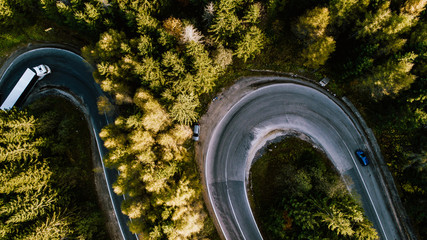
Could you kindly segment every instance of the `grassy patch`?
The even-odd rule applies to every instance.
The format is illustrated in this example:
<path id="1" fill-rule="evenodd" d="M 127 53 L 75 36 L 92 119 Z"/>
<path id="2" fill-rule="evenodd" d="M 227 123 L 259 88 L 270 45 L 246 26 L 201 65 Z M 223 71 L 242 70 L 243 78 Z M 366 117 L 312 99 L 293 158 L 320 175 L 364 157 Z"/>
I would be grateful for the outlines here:
<path id="1" fill-rule="evenodd" d="M 3 63 L 9 55 L 14 51 L 25 46 L 30 43 L 55 43 L 72 46 L 77 49 L 79 49 L 88 43 L 88 38 L 66 27 L 57 25 L 54 22 L 43 19 L 38 19 L 34 25 L 24 25 L 17 27 L 11 27 L 3 29 L 0 34 L 0 58 Z"/>

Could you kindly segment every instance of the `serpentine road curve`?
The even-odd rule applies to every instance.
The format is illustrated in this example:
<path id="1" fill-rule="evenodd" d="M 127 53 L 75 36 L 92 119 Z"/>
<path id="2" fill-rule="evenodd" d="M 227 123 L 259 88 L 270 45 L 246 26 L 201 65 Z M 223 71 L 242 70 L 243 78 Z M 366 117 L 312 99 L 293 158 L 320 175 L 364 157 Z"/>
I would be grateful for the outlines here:
<path id="1" fill-rule="evenodd" d="M 226 239 L 262 239 L 251 210 L 247 195 L 247 189 L 249 170 L 256 153 L 269 141 L 285 135 L 296 133 L 304 137 L 326 153 L 341 174 L 348 176 L 353 180 L 346 183 L 349 189 L 354 189 L 360 196 L 363 207 L 367 216 L 373 223 L 381 239 L 402 239 L 399 234 L 396 219 L 389 210 L 394 208 L 384 195 L 384 191 L 379 182 L 374 163 L 364 167 L 356 159 L 354 152 L 358 148 L 370 150 L 368 143 L 359 126 L 343 107 L 341 103 L 331 94 L 314 84 L 290 78 L 280 77 L 251 77 L 243 80 L 242 89 L 233 89 L 220 96 L 216 101 L 212 103 L 206 117 L 201 120 L 201 148 L 204 165 L 204 180 L 207 191 L 209 206 L 213 211 L 216 218 L 217 227 Z M 218 122 L 217 126 L 207 126 L 210 118 L 217 118 L 211 122 Z M 240 96 L 235 96 L 235 92 L 245 92 Z M 218 113 L 225 108 L 224 114 Z"/>
<path id="2" fill-rule="evenodd" d="M 42 64 L 48 65 L 51 69 L 52 73 L 36 83 L 36 87 L 43 90 L 38 93 L 31 93 L 32 96 L 42 94 L 47 91 L 61 94 L 79 104 L 82 109 L 89 118 L 89 124 L 92 128 L 103 168 L 105 180 L 116 217 L 121 238 L 126 239 L 136 239 L 136 235 L 132 234 L 127 226 L 128 217 L 121 213 L 120 207 L 123 197 L 117 196 L 112 189 L 112 184 L 116 179 L 118 172 L 103 166 L 102 158 L 106 152 L 103 142 L 99 137 L 100 130 L 113 120 L 105 115 L 98 114 L 97 103 L 97 98 L 104 95 L 100 87 L 94 80 L 92 75 L 93 69 L 82 57 L 70 51 L 57 48 L 37 48 L 25 52 L 14 58 L 12 62 L 6 64 L 7 66 L 0 79 L 0 90 L 3 94 L 0 101 L 2 103 L 26 69 Z"/>
<path id="3" fill-rule="evenodd" d="M 290 133 L 301 133 L 327 154 L 341 174 L 351 177 L 353 183 L 348 187 L 356 190 L 361 197 L 362 203 L 368 218 L 372 221 L 382 239 L 401 239 L 397 229 L 398 223 L 391 213 L 393 208 L 385 198 L 378 179 L 374 164 L 362 168 L 353 155 L 356 148 L 370 149 L 360 127 L 343 109 L 333 96 L 313 84 L 289 78 L 276 77 L 246 78 L 246 90 L 240 92 L 245 94 L 232 96 L 222 96 L 212 104 L 207 116 L 202 118 L 201 143 L 204 172 L 204 181 L 208 191 L 209 206 L 214 212 L 217 223 L 225 239 L 262 239 L 252 214 L 248 201 L 246 187 L 249 170 L 255 155 L 268 141 Z M 101 160 L 106 151 L 98 134 L 101 128 L 113 120 L 105 115 L 99 115 L 96 104 L 98 97 L 105 95 L 93 79 L 92 74 L 93 68 L 82 58 L 73 52 L 56 48 L 40 48 L 25 52 L 13 59 L 3 71 L 0 81 L 0 89 L 3 94 L 1 103 L 27 68 L 46 63 L 52 69 L 52 73 L 36 84 L 48 89 L 55 89 L 69 95 L 84 106 L 84 110 L 89 117 Z M 115 180 L 117 172 L 104 167 L 104 174 L 122 237 L 126 239 L 136 239 L 135 235 L 131 234 L 126 224 L 129 219 L 120 212 L 120 205 L 122 198 L 114 194 L 111 185 Z M 213 124 L 209 127 L 204 125 L 207 117 Z M 225 114 L 215 114 L 212 108 L 225 112 Z M 238 85 L 233 85 L 227 92 L 232 93 Z M 226 104 L 226 99 L 237 99 L 241 99 Z"/>

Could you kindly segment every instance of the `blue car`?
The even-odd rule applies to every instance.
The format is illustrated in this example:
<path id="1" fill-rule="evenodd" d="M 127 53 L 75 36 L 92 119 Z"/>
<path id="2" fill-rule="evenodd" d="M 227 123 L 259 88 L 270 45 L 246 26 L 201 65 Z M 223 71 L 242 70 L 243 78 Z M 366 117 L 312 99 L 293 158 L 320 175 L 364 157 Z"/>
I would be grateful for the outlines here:
<path id="1" fill-rule="evenodd" d="M 357 157 L 360 161 L 363 166 L 367 166 L 369 163 L 368 157 L 366 155 L 362 150 L 359 149 L 355 151 Z"/>

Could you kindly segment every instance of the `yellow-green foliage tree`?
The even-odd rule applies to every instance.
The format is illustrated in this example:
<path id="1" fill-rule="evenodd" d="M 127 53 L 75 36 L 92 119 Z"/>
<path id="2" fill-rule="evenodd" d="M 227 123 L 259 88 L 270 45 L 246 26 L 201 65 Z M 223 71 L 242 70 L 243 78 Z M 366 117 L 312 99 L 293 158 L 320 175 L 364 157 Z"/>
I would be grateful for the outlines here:
<path id="1" fill-rule="evenodd" d="M 373 69 L 371 74 L 360 80 L 362 82 L 362 86 L 368 89 L 371 94 L 373 98 L 378 99 L 385 95 L 395 95 L 403 89 L 407 89 L 410 85 L 415 80 L 416 76 L 410 73 L 414 64 L 413 63 L 414 59 L 418 56 L 413 53 L 407 53 L 406 55 L 399 57 L 395 59 L 390 59 L 386 62 L 384 64 L 378 65 Z"/>
<path id="2" fill-rule="evenodd" d="M 305 48 L 302 50 L 301 57 L 303 58 L 303 62 L 304 66 L 311 68 L 317 69 L 327 61 L 331 53 L 335 52 L 335 42 L 333 38 L 328 36 L 321 38 L 310 44 Z"/>
<path id="3" fill-rule="evenodd" d="M 375 67 L 359 80 L 366 91 L 370 92 L 375 99 L 380 99 L 386 95 L 394 96 L 400 91 L 409 87 L 417 77 L 411 73 L 414 62 L 418 55 L 412 52 L 405 52 L 404 47 L 407 42 L 406 33 L 418 23 L 419 15 L 425 8 L 427 1 L 421 1 L 416 0 L 403 2 L 399 12 L 393 11 L 390 7 L 390 2 L 385 2 L 374 12 L 369 12 L 364 21 L 358 24 L 357 38 L 365 39 L 365 41 L 377 43 L 380 48 L 375 52 L 377 56 L 385 56 L 385 61 L 379 61 Z"/>
<path id="4" fill-rule="evenodd" d="M 0 27 L 6 27 L 17 26 L 27 24 L 31 22 L 32 17 L 36 14 L 39 9 L 38 5 L 38 1 L 34 0 L 2 0 L 0 3 Z"/>
<path id="5" fill-rule="evenodd" d="M 262 16 L 261 12 L 262 6 L 260 2 L 254 3 L 251 1 L 243 1 L 221 0 L 214 6 L 211 5 L 213 18 L 212 23 L 209 27 L 209 30 L 213 35 L 214 40 L 221 45 L 234 50 L 236 56 L 245 62 L 249 59 L 253 58 L 262 51 L 265 45 L 266 39 L 264 32 L 259 27 L 260 20 Z M 245 8 L 245 12 L 241 10 Z"/>
<path id="6" fill-rule="evenodd" d="M 179 19 L 171 18 L 166 19 L 163 23 L 164 28 L 145 11 L 139 20 L 139 35 L 135 38 L 128 40 L 123 32 L 111 29 L 101 34 L 98 42 L 92 47 L 86 47 L 82 50 L 85 57 L 97 66 L 94 77 L 104 91 L 109 92 L 112 96 L 115 104 L 131 104 L 135 89 L 141 86 L 148 88 L 157 95 L 163 96 L 164 102 L 172 114 L 172 118 L 182 123 L 189 124 L 195 121 L 198 115 L 194 110 L 199 104 L 198 96 L 210 92 L 214 87 L 219 75 L 224 71 L 226 65 L 230 64 L 230 60 L 215 61 L 210 55 L 205 46 L 200 40 L 199 32 L 190 25 L 184 26 Z M 182 103 L 185 99 L 190 101 L 184 112 Z M 160 44 L 154 45 L 155 40 Z"/>
<path id="7" fill-rule="evenodd" d="M 199 105 L 197 98 L 195 99 L 194 95 L 182 94 L 177 97 L 177 98 L 176 102 L 171 109 L 171 116 L 173 116 L 174 120 L 176 120 L 179 122 L 187 125 L 197 120 L 198 116 L 196 109 Z"/>
<path id="8" fill-rule="evenodd" d="M 419 22 L 412 33 L 409 39 L 409 45 L 414 48 L 416 52 L 414 53 L 418 54 L 417 62 L 420 63 L 415 66 L 415 72 L 420 76 L 426 76 L 427 74 L 427 22 Z"/>
<path id="9" fill-rule="evenodd" d="M 243 59 L 244 63 L 245 62 L 250 58 L 260 53 L 263 48 L 265 37 L 263 33 L 262 34 L 262 30 L 255 26 L 253 26 L 246 32 L 245 36 L 242 39 L 237 45 L 236 54 L 237 57 Z"/>
<path id="10" fill-rule="evenodd" d="M 131 231 L 153 239 L 186 239 L 194 237 L 202 230 L 207 216 L 204 212 L 196 171 L 192 166 L 192 158 L 185 146 L 186 141 L 191 137 L 192 131 L 187 125 L 173 124 L 171 118 L 164 108 L 145 90 L 139 89 L 136 93 L 133 100 L 136 106 L 140 109 L 139 112 L 126 118 L 121 117 L 117 118 L 114 124 L 103 129 L 100 134 L 109 150 L 108 156 L 105 160 L 108 166 L 116 168 L 121 172 L 113 187 L 116 194 L 128 196 L 122 206 L 122 211 L 133 220 L 129 223 Z"/>
<path id="11" fill-rule="evenodd" d="M 415 64 L 423 59 L 423 53 L 416 37 L 410 37 L 409 31 L 422 29 L 423 23 L 418 24 L 427 3 L 425 0 L 412 0 L 410 1 L 404 1 L 394 4 L 390 1 L 385 1 L 368 7 L 365 13 L 356 22 L 353 27 L 353 33 L 350 38 L 355 47 L 356 57 L 348 61 L 346 68 L 348 73 L 343 74 L 348 76 L 355 75 L 356 82 L 361 84 L 357 88 L 360 92 L 371 95 L 375 100 L 379 100 L 385 96 L 395 96 L 402 90 L 409 88 L 416 78 L 412 69 Z M 355 8 L 363 8 L 364 4 L 358 4 L 361 6 Z M 415 70 L 423 68 L 421 64 Z M 336 9 L 334 14 L 339 14 Z"/>
<path id="12" fill-rule="evenodd" d="M 222 43 L 227 46 L 233 41 L 227 41 L 231 39 L 239 36 L 239 32 L 242 28 L 241 23 L 242 20 L 237 16 L 236 9 L 239 3 L 242 3 L 243 1 L 223 0 L 218 2 L 218 3 L 214 8 L 214 19 L 212 24 L 210 27 L 210 31 L 213 33 L 214 39 L 218 42 Z"/>
<path id="13" fill-rule="evenodd" d="M 304 40 L 308 41 L 319 38 L 325 35 L 326 29 L 330 21 L 330 17 L 328 8 L 324 7 L 316 7 L 316 8 L 309 10 L 303 15 L 299 17 L 297 23 L 295 24 L 294 31 L 297 37 Z"/>
<path id="14" fill-rule="evenodd" d="M 365 38 L 367 37 L 374 38 L 378 41 L 389 41 L 395 38 L 400 34 L 404 33 L 410 30 L 418 21 L 420 13 L 424 10 L 427 3 L 425 0 L 415 0 L 411 1 L 405 1 L 402 5 L 399 12 L 393 11 L 390 7 L 390 2 L 386 1 L 380 5 L 380 6 L 376 11 L 368 12 L 364 21 L 359 22 L 357 36 L 359 38 Z"/>
<path id="15" fill-rule="evenodd" d="M 8 111 L 0 111 L 0 160 L 0 238 L 5 239 L 23 239 L 62 238 L 71 234 L 72 230 L 69 225 L 68 218 L 55 209 L 55 206 L 58 201 L 58 192 L 50 188 L 50 184 L 52 173 L 46 161 L 40 161 L 40 153 L 39 149 L 42 144 L 46 144 L 43 139 L 35 137 L 36 120 L 33 116 L 29 116 L 26 112 L 21 112 L 15 109 Z M 50 217 L 52 214 L 56 214 L 56 219 Z"/>
<path id="16" fill-rule="evenodd" d="M 331 18 L 331 23 L 338 28 L 345 26 L 359 18 L 358 14 L 363 14 L 370 1 L 368 0 L 331 0 L 328 7 L 330 11 Z"/>
<path id="17" fill-rule="evenodd" d="M 71 104 L 65 100 L 57 98 L 42 98 L 28 106 L 25 111 L 20 111 L 15 108 L 7 111 L 0 110 L 0 176 L 0 239 L 60 239 L 64 238 L 79 239 L 106 239 L 107 237 L 101 212 L 96 205 L 96 196 L 91 195 L 93 175 L 91 164 L 86 160 L 91 157 L 89 133 L 83 133 L 87 128 L 81 114 L 73 108 L 69 109 L 63 109 L 65 103 Z M 70 150 L 70 145 L 76 148 Z"/>
<path id="18" fill-rule="evenodd" d="M 332 37 L 327 35 L 327 28 L 330 21 L 330 17 L 328 8 L 324 7 L 316 7 L 315 9 L 309 10 L 303 15 L 299 17 L 294 27 L 294 32 L 298 38 L 300 38 L 304 43 L 304 48 L 301 55 L 303 61 L 303 65 L 307 67 L 316 69 L 325 64 L 329 57 L 331 53 L 333 53 L 335 49 L 335 41 Z"/>
<path id="19" fill-rule="evenodd" d="M 106 96 L 101 96 L 100 98 L 99 96 L 97 103 L 98 111 L 100 115 L 106 114 L 110 115 L 114 109 L 114 107 Z"/>
<path id="20" fill-rule="evenodd" d="M 58 23 L 62 23 L 79 30 L 86 31 L 91 31 L 86 34 L 93 36 L 92 34 L 105 29 L 105 26 L 110 26 L 114 23 L 108 20 L 111 16 L 109 5 L 105 2 L 94 0 L 82 1 L 84 0 L 65 1 L 45 0 L 41 0 L 34 4 L 27 4 L 33 7 L 40 5 L 46 15 Z M 41 11 L 40 10 L 38 14 L 39 16 Z"/>

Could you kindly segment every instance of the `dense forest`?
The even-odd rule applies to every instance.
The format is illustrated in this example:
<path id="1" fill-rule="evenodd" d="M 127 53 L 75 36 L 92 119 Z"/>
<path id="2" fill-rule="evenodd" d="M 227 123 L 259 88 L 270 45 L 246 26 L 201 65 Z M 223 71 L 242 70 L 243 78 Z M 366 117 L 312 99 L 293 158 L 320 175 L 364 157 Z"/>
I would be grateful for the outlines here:
<path id="1" fill-rule="evenodd" d="M 203 207 L 199 178 L 194 158 L 190 127 L 204 112 L 209 101 L 220 88 L 231 84 L 239 76 L 251 74 L 247 69 L 267 69 L 285 72 L 293 72 L 318 80 L 326 76 L 332 80 L 328 87 L 339 95 L 347 95 L 359 109 L 375 132 L 388 165 L 396 180 L 403 201 L 421 239 L 427 236 L 427 211 L 426 136 L 427 117 L 426 108 L 426 57 L 427 41 L 426 0 L 320 0 L 224 0 L 212 1 L 180 0 L 0 0 L 0 44 L 2 56 L 6 55 L 9 48 L 37 40 L 77 45 L 85 59 L 95 67 L 94 77 L 104 91 L 112 95 L 111 99 L 100 99 L 98 107 L 113 111 L 117 116 L 115 123 L 105 128 L 100 134 L 110 152 L 105 161 L 108 166 L 119 170 L 121 174 L 114 186 L 115 193 L 128 195 L 121 210 L 133 220 L 129 224 L 132 231 L 150 239 L 178 239 L 212 237 L 215 231 Z"/>
<path id="2" fill-rule="evenodd" d="M 296 137 L 287 137 L 278 143 L 270 143 L 266 148 L 266 152 L 256 161 L 251 169 L 250 176 L 251 193 L 253 197 L 251 206 L 255 211 L 255 217 L 265 239 L 379 239 L 377 233 L 372 224 L 364 215 L 363 210 L 357 200 L 356 194 L 350 195 L 339 174 L 324 153 L 314 148 L 311 144 Z"/>
<path id="3" fill-rule="evenodd" d="M 90 139 L 87 124 L 81 112 L 64 99 L 56 97 L 52 98 L 41 99 L 33 103 L 24 112 L 13 109 L 9 111 L 0 111 L 0 180 L 0 239 L 107 239 L 104 216 L 97 204 L 97 199 L 94 193 L 94 183 L 91 158 Z"/>

